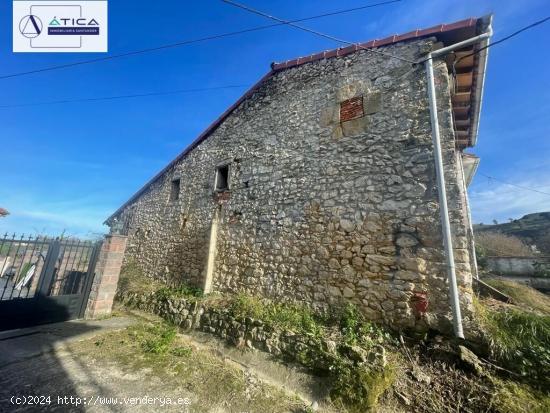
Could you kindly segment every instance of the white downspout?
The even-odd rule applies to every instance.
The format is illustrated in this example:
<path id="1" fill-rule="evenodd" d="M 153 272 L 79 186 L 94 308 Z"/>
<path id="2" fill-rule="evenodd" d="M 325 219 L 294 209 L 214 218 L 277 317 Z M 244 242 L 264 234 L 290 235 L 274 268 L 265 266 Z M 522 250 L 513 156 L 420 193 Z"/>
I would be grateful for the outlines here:
<path id="1" fill-rule="evenodd" d="M 492 29 L 490 25 L 486 33 L 435 51 L 428 54 L 425 64 L 427 74 L 432 136 L 433 143 L 440 208 L 441 221 L 442 225 L 448 278 L 449 282 L 451 307 L 452 309 L 454 333 L 459 338 L 464 338 L 461 313 L 457 286 L 454 256 L 447 200 L 440 136 L 433 66 L 433 59 L 449 52 L 478 42 L 489 38 L 492 34 Z"/>

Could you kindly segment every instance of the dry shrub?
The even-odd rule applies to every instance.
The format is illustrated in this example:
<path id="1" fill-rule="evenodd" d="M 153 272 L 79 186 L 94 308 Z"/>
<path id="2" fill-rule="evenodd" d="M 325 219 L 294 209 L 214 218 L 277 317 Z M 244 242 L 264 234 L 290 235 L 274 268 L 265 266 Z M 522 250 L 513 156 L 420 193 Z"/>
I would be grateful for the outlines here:
<path id="1" fill-rule="evenodd" d="M 135 260 L 131 259 L 125 262 L 122 266 L 118 283 L 117 294 L 119 296 L 125 293 L 131 292 L 142 293 L 155 292 L 164 285 L 158 281 L 146 276 L 143 272 L 138 264 Z"/>
<path id="2" fill-rule="evenodd" d="M 520 238 L 513 236 L 497 232 L 484 232 L 476 234 L 475 240 L 476 242 L 476 246 L 484 256 L 522 256 L 524 257 L 533 256 L 533 253 L 529 246 L 524 243 Z"/>
<path id="3" fill-rule="evenodd" d="M 515 304 L 524 308 L 530 308 L 536 311 L 544 313 L 546 315 L 550 315 L 550 296 L 540 292 L 535 289 L 521 283 L 520 283 L 499 278 L 485 278 L 484 281 L 488 284 L 507 295 L 511 297 Z"/>

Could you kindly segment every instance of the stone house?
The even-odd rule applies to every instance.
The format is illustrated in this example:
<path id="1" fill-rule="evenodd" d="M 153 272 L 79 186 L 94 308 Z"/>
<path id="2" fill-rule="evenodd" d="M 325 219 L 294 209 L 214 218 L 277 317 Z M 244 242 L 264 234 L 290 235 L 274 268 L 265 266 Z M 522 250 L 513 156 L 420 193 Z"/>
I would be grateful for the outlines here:
<path id="1" fill-rule="evenodd" d="M 490 17 L 470 19 L 272 64 L 271 70 L 171 162 L 106 220 L 112 232 L 129 235 L 126 260 L 134 260 L 148 276 L 173 284 L 184 282 L 198 286 L 206 291 L 243 292 L 325 308 L 350 300 L 372 319 L 400 327 L 447 328 L 452 317 L 440 206 L 427 75 L 422 61 L 431 52 L 478 35 L 490 27 Z M 477 164 L 475 158 L 462 152 L 476 143 L 486 60 L 485 40 L 433 59 L 434 74 L 442 158 L 456 276 L 463 317 L 471 316 L 472 282 L 475 263 L 466 187 Z"/>

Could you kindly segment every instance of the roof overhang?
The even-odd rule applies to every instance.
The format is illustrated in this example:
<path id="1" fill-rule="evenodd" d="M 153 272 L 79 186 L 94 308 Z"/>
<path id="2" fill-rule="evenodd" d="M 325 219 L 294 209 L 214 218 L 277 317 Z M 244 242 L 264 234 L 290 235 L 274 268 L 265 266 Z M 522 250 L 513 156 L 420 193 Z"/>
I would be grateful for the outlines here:
<path id="1" fill-rule="evenodd" d="M 487 64 L 489 38 L 457 51 L 447 56 L 447 63 L 450 71 L 454 77 L 454 88 L 452 96 L 453 122 L 455 130 L 456 144 L 459 149 L 476 146 L 477 140 Z M 474 29 L 467 36 L 472 37 L 486 32 L 492 23 L 492 16 L 486 16 L 478 19 Z M 449 44 L 456 43 L 464 38 L 451 39 Z"/>
<path id="2" fill-rule="evenodd" d="M 471 183 L 477 171 L 480 162 L 480 158 L 478 156 L 468 153 L 462 153 L 462 165 L 464 173 L 465 184 L 467 188 Z"/>

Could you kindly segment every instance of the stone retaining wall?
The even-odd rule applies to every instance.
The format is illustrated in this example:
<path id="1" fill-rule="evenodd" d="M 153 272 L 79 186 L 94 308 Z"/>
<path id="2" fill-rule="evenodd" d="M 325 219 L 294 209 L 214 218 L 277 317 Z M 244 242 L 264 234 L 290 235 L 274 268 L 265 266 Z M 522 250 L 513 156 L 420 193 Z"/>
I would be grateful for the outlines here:
<path id="1" fill-rule="evenodd" d="M 488 270 L 497 275 L 518 276 L 532 277 L 535 276 L 543 276 L 550 277 L 550 256 L 521 257 L 507 256 L 488 256 L 486 258 Z"/>
<path id="2" fill-rule="evenodd" d="M 278 356 L 284 356 L 294 360 L 296 359 L 297 352 L 307 351 L 308 347 L 315 348 L 318 353 L 319 342 L 310 337 L 299 335 L 292 331 L 279 329 L 266 325 L 260 320 L 256 320 L 248 317 L 241 319 L 234 318 L 227 309 L 209 306 L 197 301 L 179 297 L 167 298 L 160 298 L 153 293 L 147 294 L 129 293 L 119 297 L 120 302 L 125 305 L 156 314 L 185 331 L 196 330 L 212 334 L 239 348 L 247 348 L 260 350 Z M 326 350 L 336 351 L 336 344 L 325 343 Z"/>

